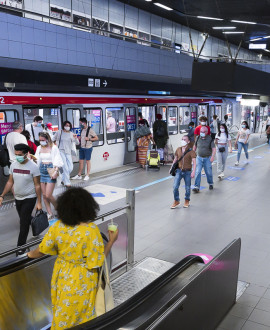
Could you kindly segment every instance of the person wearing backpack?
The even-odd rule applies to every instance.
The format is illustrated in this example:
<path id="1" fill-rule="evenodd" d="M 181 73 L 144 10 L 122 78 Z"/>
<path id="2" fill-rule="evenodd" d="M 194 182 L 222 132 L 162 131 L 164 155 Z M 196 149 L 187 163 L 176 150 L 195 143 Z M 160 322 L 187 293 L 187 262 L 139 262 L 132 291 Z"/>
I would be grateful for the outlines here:
<path id="1" fill-rule="evenodd" d="M 87 168 L 87 172 L 85 176 L 84 181 L 88 181 L 89 179 L 91 164 L 90 159 L 91 161 L 91 156 L 93 148 L 93 143 L 94 141 L 98 141 L 98 137 L 94 130 L 90 127 L 87 125 L 87 121 L 86 118 L 81 118 L 79 119 L 81 131 L 80 141 L 79 160 L 79 170 L 78 175 L 77 175 L 71 179 L 76 180 L 81 180 L 82 178 L 82 173 L 84 165 L 84 159 L 86 162 Z"/>
<path id="2" fill-rule="evenodd" d="M 162 120 L 162 116 L 161 114 L 157 114 L 157 119 L 153 124 L 153 138 L 157 149 L 160 155 L 160 158 L 162 162 L 164 159 L 164 148 L 167 143 L 167 141 L 169 137 L 167 128 L 167 124 L 166 122 Z"/>
<path id="3" fill-rule="evenodd" d="M 35 146 L 39 146 L 40 145 L 39 140 L 39 133 L 43 132 L 43 128 L 42 126 L 43 118 L 40 116 L 38 115 L 34 117 L 33 122 L 34 123 L 28 124 L 25 126 L 25 130 L 27 130 L 30 134 L 30 141 L 31 141 L 37 145 Z"/>
<path id="4" fill-rule="evenodd" d="M 21 134 L 23 130 L 23 124 L 18 121 L 14 121 L 12 125 L 13 131 L 14 132 L 7 133 L 6 137 L 5 138 L 5 144 L 8 151 L 9 159 L 9 164 L 6 165 L 8 165 L 16 161 L 16 158 L 14 146 L 17 144 L 23 144 L 28 145 L 27 140 L 25 136 Z"/>

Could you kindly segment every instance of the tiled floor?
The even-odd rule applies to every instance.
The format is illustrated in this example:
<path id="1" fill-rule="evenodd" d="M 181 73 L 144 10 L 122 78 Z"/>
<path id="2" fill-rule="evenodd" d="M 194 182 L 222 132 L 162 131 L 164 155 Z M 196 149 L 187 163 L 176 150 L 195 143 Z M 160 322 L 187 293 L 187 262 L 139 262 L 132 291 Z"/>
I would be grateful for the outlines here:
<path id="1" fill-rule="evenodd" d="M 250 285 L 217 329 L 230 330 L 238 329 L 249 330 L 263 330 L 270 329 L 270 264 L 269 260 L 270 250 L 269 192 L 270 160 L 269 146 L 264 145 L 250 152 L 250 165 L 244 165 L 244 155 L 242 154 L 240 167 L 245 169 L 241 170 L 227 167 L 225 172 L 226 176 L 239 177 L 239 181 L 218 181 L 216 173 L 216 165 L 213 165 L 214 173 L 214 191 L 209 191 L 205 176 L 202 180 L 202 186 L 207 187 L 197 195 L 191 194 L 191 206 L 187 209 L 180 207 L 171 211 L 170 206 L 173 201 L 172 186 L 174 182 L 171 178 L 142 189 L 136 195 L 135 259 L 140 260 L 148 256 L 154 257 L 175 263 L 182 259 L 185 255 L 198 252 L 215 255 L 235 238 L 242 237 L 242 246 L 239 279 L 250 283 Z M 169 167 L 164 165 L 159 172 L 141 170 L 122 177 L 103 179 L 102 184 L 106 184 L 126 188 L 133 188 L 142 186 L 168 176 Z M 0 250 L 12 245 L 16 242 L 18 231 L 15 209 L 10 220 L 0 214 Z M 249 147 L 259 146 L 265 142 L 264 136 L 260 140 L 258 135 L 253 137 Z M 236 157 L 235 152 L 228 160 L 227 165 L 233 167 Z M 184 188 L 180 188 L 181 205 L 184 197 Z M 263 158 L 256 158 L 256 156 L 263 156 Z M 116 204 L 111 204 L 111 209 Z"/>

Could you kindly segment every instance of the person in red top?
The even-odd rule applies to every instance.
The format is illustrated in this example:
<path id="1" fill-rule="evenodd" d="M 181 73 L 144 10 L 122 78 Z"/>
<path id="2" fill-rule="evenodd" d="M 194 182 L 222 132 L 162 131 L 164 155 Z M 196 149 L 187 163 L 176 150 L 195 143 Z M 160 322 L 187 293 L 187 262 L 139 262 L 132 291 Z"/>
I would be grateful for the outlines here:
<path id="1" fill-rule="evenodd" d="M 194 135 L 195 141 L 196 139 L 200 134 L 200 130 L 202 126 L 206 126 L 208 130 L 208 133 L 206 134 L 210 135 L 211 134 L 210 129 L 209 125 L 208 127 L 207 124 L 207 117 L 203 116 L 202 115 L 199 119 L 200 123 L 200 125 L 195 128 L 194 133 Z"/>
<path id="2" fill-rule="evenodd" d="M 30 147 L 31 150 L 30 151 L 31 154 L 34 155 L 37 149 L 37 148 L 36 144 L 31 141 L 30 138 L 30 133 L 26 130 L 24 130 L 21 134 L 25 136 L 29 147 Z"/>

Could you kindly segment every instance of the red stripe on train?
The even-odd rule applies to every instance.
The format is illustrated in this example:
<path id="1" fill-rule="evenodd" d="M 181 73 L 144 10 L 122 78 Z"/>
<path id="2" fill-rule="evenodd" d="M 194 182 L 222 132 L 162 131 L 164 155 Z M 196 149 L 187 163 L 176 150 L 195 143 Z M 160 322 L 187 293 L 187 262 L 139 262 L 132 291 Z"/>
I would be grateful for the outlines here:
<path id="1" fill-rule="evenodd" d="M 168 103 L 192 103 L 194 104 L 206 102 L 223 103 L 222 99 L 198 98 L 162 98 L 140 97 L 127 98 L 123 97 L 67 97 L 69 96 L 61 97 L 49 97 L 27 96 L 7 96 L 1 97 L 0 93 L 0 105 L 6 105 L 10 104 L 19 105 L 59 104 L 118 104 L 116 103 L 123 104 L 127 103 L 134 104 L 145 104 Z"/>

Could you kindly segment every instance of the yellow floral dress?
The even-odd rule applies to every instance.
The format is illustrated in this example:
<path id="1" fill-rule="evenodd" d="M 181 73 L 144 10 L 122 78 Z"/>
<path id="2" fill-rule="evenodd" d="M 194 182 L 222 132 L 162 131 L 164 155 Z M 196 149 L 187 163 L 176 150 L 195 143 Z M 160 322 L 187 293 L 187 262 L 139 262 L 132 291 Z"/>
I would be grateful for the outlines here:
<path id="1" fill-rule="evenodd" d="M 98 271 L 97 267 L 101 267 L 104 260 L 104 249 L 103 240 L 97 226 L 93 223 L 86 224 L 73 227 L 65 225 L 61 221 L 57 221 L 49 230 L 39 247 L 41 253 L 52 255 L 58 255 L 54 267 L 51 283 L 51 295 L 53 315 L 52 330 L 59 329 L 66 329 L 71 327 L 88 321 L 95 318 L 95 301 L 98 278 Z"/>

